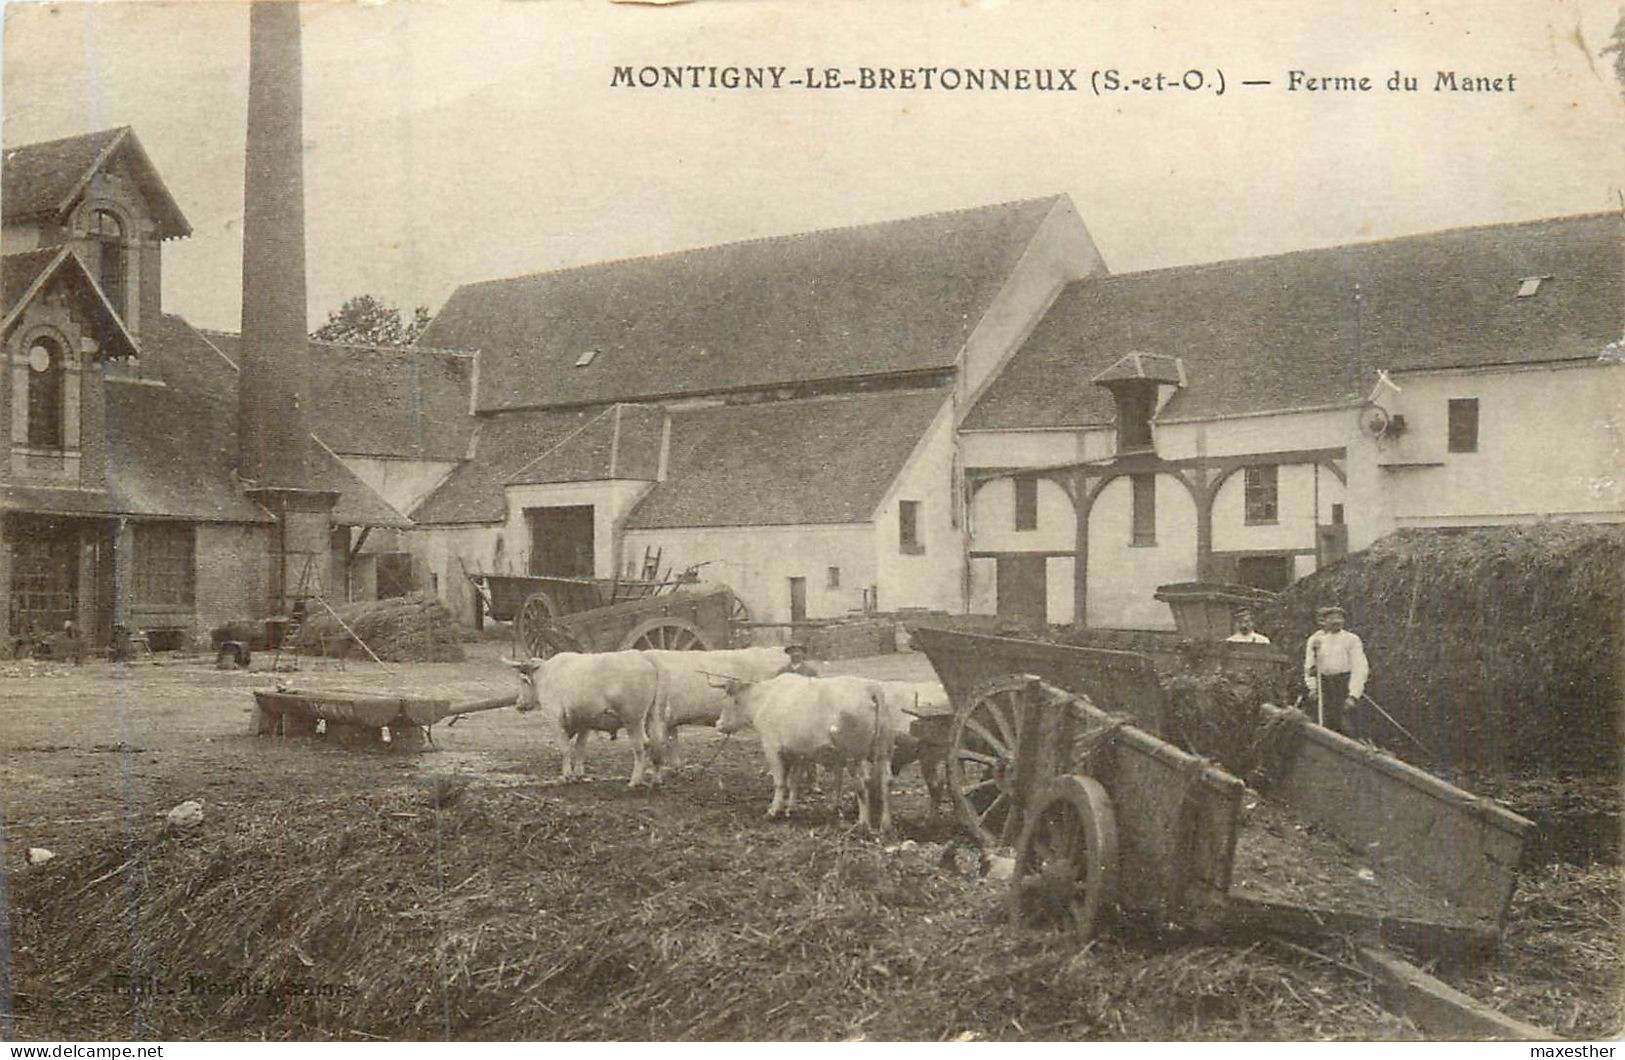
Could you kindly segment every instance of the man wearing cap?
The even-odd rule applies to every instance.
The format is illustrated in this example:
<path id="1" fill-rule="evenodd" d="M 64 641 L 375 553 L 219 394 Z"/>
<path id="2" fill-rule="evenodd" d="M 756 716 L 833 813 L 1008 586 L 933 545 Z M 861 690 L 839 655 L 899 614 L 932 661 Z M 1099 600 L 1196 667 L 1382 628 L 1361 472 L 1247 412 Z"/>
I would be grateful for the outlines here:
<path id="1" fill-rule="evenodd" d="M 1241 608 L 1232 613 L 1235 631 L 1226 639 L 1230 642 L 1267 644 L 1271 643 L 1268 637 L 1254 629 L 1254 615 L 1251 609 Z"/>
<path id="2" fill-rule="evenodd" d="M 806 658 L 806 649 L 802 644 L 792 643 L 785 645 L 785 650 L 789 658 L 789 662 L 779 670 L 777 674 L 792 673 L 815 678 L 820 672 Z"/>
<path id="3" fill-rule="evenodd" d="M 1323 724 L 1356 739 L 1364 739 L 1369 734 L 1361 702 L 1369 670 L 1361 639 L 1355 634 L 1343 628 L 1346 615 L 1340 607 L 1329 606 L 1319 609 L 1318 616 L 1322 628 L 1307 638 L 1304 665 L 1304 677 L 1311 696 L 1319 697 Z"/>

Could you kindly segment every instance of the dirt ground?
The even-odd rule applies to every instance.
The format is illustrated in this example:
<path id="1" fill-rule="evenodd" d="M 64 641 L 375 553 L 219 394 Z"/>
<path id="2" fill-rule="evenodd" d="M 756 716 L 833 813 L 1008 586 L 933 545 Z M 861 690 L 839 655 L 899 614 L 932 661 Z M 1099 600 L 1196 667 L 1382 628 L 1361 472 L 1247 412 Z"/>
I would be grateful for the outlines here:
<path id="1" fill-rule="evenodd" d="M 820 799 L 789 823 L 762 820 L 770 792 L 753 738 L 689 732 L 683 762 L 656 796 L 626 791 L 627 743 L 595 739 L 588 752 L 594 784 L 559 786 L 556 738 L 534 717 L 500 709 L 434 728 L 434 749 L 422 753 L 340 748 L 321 740 L 250 736 L 251 691 L 277 683 L 477 700 L 515 688 L 496 643 L 476 643 L 463 664 L 335 665 L 307 659 L 298 675 L 215 670 L 208 660 L 73 667 L 22 663 L 0 665 L 0 807 L 14 965 L 15 1037 L 288 1038 L 1118 1038 L 1414 1038 L 1417 1028 L 1381 1008 L 1371 987 L 1336 952 L 1210 945 L 1178 934 L 1126 930 L 1088 944 L 1015 932 L 1002 922 L 1003 889 L 955 839 L 951 813 L 933 814 L 912 770 L 898 783 L 897 836 L 859 836 Z M 1543 931 L 1544 963 L 1510 958 L 1481 982 L 1513 1013 L 1583 1038 L 1618 1030 L 1618 947 L 1580 983 L 1566 984 Z M 1619 929 L 1616 886 L 1594 895 L 1568 877 L 1551 885 L 1584 905 L 1586 941 Z M 913 681 L 932 677 L 923 655 L 892 655 L 824 668 Z M 254 999 L 274 967 L 336 997 Z M 203 802 L 204 823 L 182 832 L 164 828 L 161 814 L 188 798 Z M 1546 976 L 1521 1012 L 1507 968 Z M 28 848 L 48 848 L 55 858 L 30 865 Z"/>

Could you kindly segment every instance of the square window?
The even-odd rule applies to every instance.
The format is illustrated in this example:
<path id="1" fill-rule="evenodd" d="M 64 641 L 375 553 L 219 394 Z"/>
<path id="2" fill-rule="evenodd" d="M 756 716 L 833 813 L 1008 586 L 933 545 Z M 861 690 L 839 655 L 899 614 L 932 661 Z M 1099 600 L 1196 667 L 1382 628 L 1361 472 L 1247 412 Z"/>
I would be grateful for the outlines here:
<path id="1" fill-rule="evenodd" d="M 1454 453 L 1469 453 L 1478 451 L 1479 403 L 1477 398 L 1449 399 L 1447 415 L 1448 425 L 1448 451 Z"/>
<path id="2" fill-rule="evenodd" d="M 1274 524 L 1278 522 L 1278 467 L 1273 465 L 1244 468 L 1245 523 L 1250 525 L 1257 524 Z"/>
<path id="3" fill-rule="evenodd" d="M 1156 544 L 1155 481 L 1154 474 L 1136 474 L 1131 476 L 1132 490 L 1132 533 L 1131 544 L 1137 546 L 1151 546 Z"/>
<path id="4" fill-rule="evenodd" d="M 1014 478 L 1015 506 L 1015 520 L 1014 529 L 1018 531 L 1037 530 L 1037 475 L 1019 475 Z"/>

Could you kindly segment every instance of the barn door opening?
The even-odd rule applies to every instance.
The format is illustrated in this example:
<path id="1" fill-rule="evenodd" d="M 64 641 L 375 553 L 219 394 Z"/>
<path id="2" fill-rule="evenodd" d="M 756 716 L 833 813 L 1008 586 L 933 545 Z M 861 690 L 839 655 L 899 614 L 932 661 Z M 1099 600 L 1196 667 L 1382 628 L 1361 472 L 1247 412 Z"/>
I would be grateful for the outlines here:
<path id="1" fill-rule="evenodd" d="M 525 509 L 531 537 L 529 571 L 530 575 L 558 577 L 594 577 L 594 509 L 592 505 Z"/>
<path id="2" fill-rule="evenodd" d="M 1040 555 L 1002 555 L 997 558 L 996 583 L 996 608 L 997 614 L 1021 619 L 1038 627 L 1044 626 L 1047 621 L 1046 571 L 1047 557 Z"/>

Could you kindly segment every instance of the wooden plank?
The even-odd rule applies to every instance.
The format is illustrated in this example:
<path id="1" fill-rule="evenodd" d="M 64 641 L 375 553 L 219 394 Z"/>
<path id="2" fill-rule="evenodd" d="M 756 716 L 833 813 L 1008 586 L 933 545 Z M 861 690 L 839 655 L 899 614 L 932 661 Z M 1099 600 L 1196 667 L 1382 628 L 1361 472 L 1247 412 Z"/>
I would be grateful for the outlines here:
<path id="1" fill-rule="evenodd" d="M 1437 890 L 1467 916 L 1504 923 L 1525 841 L 1535 827 L 1530 821 L 1389 756 L 1312 723 L 1303 723 L 1296 751 L 1270 794 L 1304 817 L 1323 826 L 1349 844 L 1403 870 L 1410 877 Z M 1265 707 L 1266 716 L 1279 719 L 1286 712 Z"/>
<path id="2" fill-rule="evenodd" d="M 1388 951 L 1370 947 L 1359 947 L 1360 963 L 1375 975 L 1386 1003 L 1391 1010 L 1408 1018 L 1429 1035 L 1448 1040 L 1487 1040 L 1542 1041 L 1556 1040 L 1558 1036 L 1550 1031 L 1506 1015 L 1484 1005 Z"/>
<path id="3" fill-rule="evenodd" d="M 1342 910 L 1313 909 L 1231 893 L 1223 909 L 1219 930 L 1248 937 L 1264 934 L 1310 939 L 1344 936 L 1401 946 L 1436 955 L 1455 963 L 1468 964 L 1491 958 L 1499 951 L 1500 933 L 1491 923 L 1441 923 L 1397 916 L 1378 916 Z"/>

